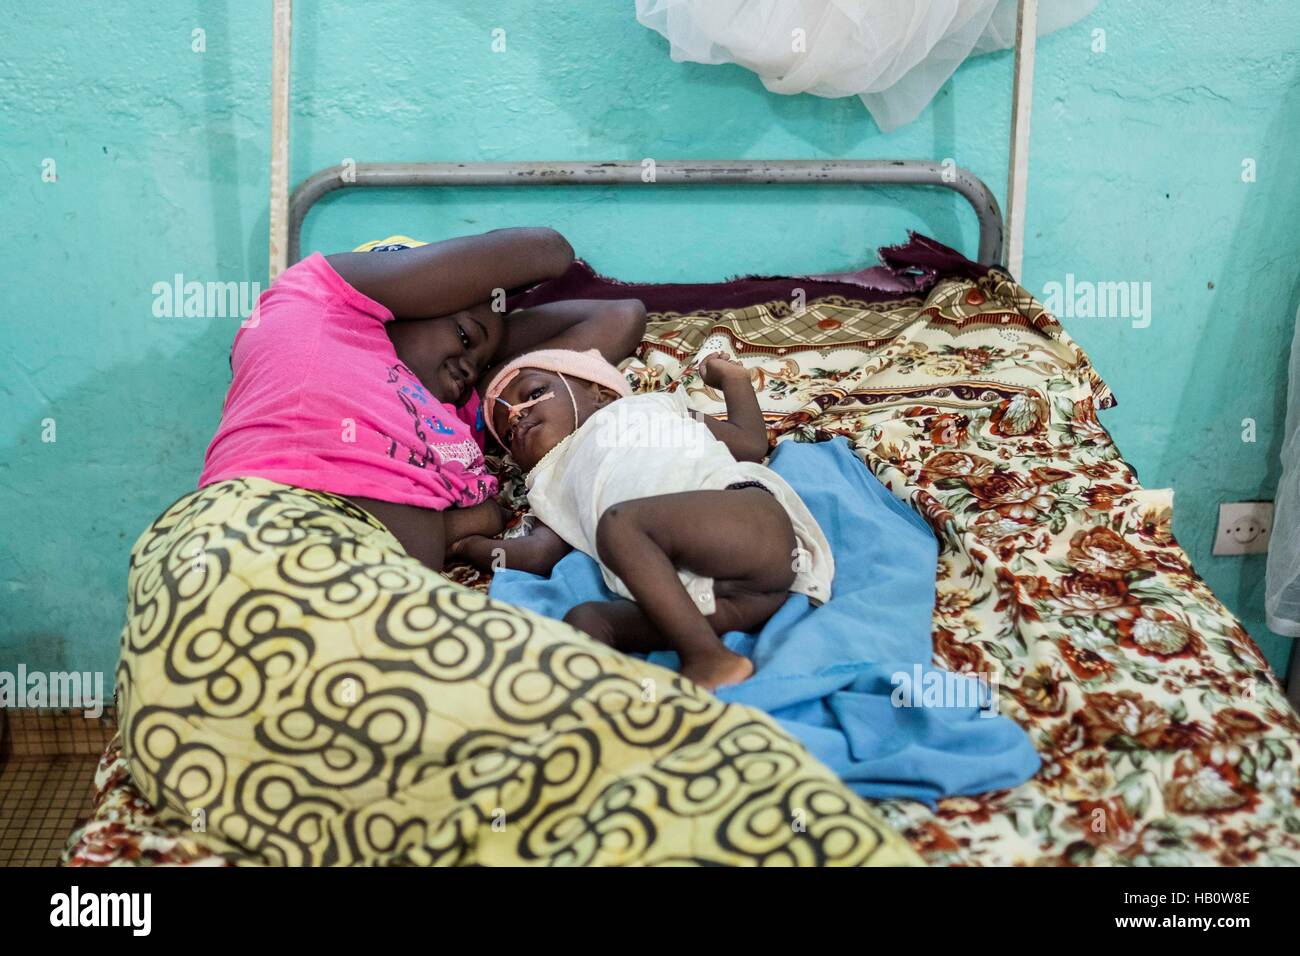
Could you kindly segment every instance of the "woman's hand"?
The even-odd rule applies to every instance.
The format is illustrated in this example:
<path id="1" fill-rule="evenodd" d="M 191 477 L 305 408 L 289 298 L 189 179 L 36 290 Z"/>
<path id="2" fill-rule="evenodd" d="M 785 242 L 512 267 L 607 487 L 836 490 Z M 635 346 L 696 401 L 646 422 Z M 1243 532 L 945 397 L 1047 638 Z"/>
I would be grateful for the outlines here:
<path id="1" fill-rule="evenodd" d="M 632 355 L 644 336 L 646 325 L 646 311 L 642 301 L 635 299 L 609 300 L 570 300 L 558 301 L 515 311 L 506 315 L 503 343 L 492 366 L 478 381 L 481 395 L 498 368 L 521 354 L 540 349 L 568 349 L 580 351 L 596 348 L 606 360 L 615 365 Z"/>
<path id="2" fill-rule="evenodd" d="M 504 228 L 483 234 L 456 238 L 413 248 L 386 252 L 342 253 L 327 257 L 329 263 L 349 285 L 388 308 L 397 319 L 419 319 L 445 316 L 492 300 L 497 289 L 508 291 L 562 275 L 573 261 L 573 250 L 565 238 L 553 228 Z"/>

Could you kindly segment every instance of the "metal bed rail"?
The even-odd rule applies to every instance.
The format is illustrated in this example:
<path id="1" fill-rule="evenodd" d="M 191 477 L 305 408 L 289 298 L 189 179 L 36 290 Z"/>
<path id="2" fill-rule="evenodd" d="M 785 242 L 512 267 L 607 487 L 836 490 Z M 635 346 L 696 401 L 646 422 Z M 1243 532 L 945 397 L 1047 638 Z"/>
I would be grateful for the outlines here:
<path id="1" fill-rule="evenodd" d="M 1003 251 L 1002 213 L 992 192 L 984 182 L 963 167 L 924 161 L 860 160 L 677 160 L 653 162 L 653 167 L 639 161 L 593 162 L 481 162 L 365 163 L 321 169 L 297 185 L 289 201 L 287 251 L 289 264 L 300 260 L 301 229 L 307 213 L 323 196 L 340 189 L 355 187 L 410 187 L 632 185 L 648 188 L 666 185 L 915 185 L 950 189 L 965 198 L 975 211 L 979 225 L 978 262 L 985 265 L 999 265 Z"/>

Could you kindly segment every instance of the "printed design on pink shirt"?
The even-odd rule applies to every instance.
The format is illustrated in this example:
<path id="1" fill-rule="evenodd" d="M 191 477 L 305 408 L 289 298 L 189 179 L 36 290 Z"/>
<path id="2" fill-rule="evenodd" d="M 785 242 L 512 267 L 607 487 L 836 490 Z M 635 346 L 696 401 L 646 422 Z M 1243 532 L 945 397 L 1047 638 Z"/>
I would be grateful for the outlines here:
<path id="1" fill-rule="evenodd" d="M 414 443 L 400 441 L 394 436 L 380 432 L 388 442 L 387 455 L 397 461 L 400 449 L 406 449 L 406 464 L 423 469 L 431 465 L 447 492 L 464 504 L 476 504 L 488 496 L 490 489 L 481 476 L 485 464 L 480 447 L 472 440 L 449 441 L 457 434 L 455 427 L 444 420 L 447 406 L 432 396 L 409 368 L 400 362 L 387 367 L 387 384 L 396 386 L 395 394 L 411 418 Z M 454 474 L 474 484 L 457 493 L 447 474 Z"/>

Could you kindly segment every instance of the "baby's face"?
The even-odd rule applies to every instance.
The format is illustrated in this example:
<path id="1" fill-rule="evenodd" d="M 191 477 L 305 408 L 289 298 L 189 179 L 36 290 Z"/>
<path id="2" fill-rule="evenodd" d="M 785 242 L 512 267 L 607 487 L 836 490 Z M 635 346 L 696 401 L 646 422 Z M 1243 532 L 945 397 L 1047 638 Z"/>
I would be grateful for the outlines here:
<path id="1" fill-rule="evenodd" d="M 498 434 L 516 462 L 525 472 L 530 471 L 556 445 L 575 430 L 574 409 L 564 382 L 557 374 L 536 369 L 525 369 L 508 384 L 501 397 L 514 406 L 542 397 L 549 392 L 551 397 L 522 410 L 512 423 L 509 410 L 498 401 L 490 411 Z M 571 385 L 581 413 L 590 400 L 582 380 L 571 380 Z"/>

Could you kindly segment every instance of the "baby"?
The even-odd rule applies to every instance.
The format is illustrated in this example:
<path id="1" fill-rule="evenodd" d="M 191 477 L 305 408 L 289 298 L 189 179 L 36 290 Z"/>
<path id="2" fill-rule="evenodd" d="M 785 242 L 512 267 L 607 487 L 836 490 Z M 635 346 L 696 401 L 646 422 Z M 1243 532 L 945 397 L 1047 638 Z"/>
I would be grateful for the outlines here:
<path id="1" fill-rule="evenodd" d="M 599 562 L 607 587 L 627 600 L 590 602 L 573 608 L 563 620 L 595 639 L 625 652 L 676 651 L 683 675 L 710 689 L 742 681 L 754 673 L 752 661 L 729 650 L 718 637 L 729 631 L 758 631 L 794 590 L 819 603 L 829 599 L 834 566 L 827 540 L 806 506 L 783 479 L 761 464 L 770 445 L 747 369 L 715 352 L 700 365 L 702 381 L 725 396 L 726 422 L 689 410 L 682 390 L 633 395 L 623 375 L 595 351 L 544 350 L 523 355 L 499 369 L 484 394 L 487 426 L 526 473 L 527 498 L 538 523 L 526 537 L 500 540 L 475 535 L 457 542 L 452 552 L 484 570 L 502 553 L 505 567 L 546 575 L 568 550 L 579 549 Z"/>

